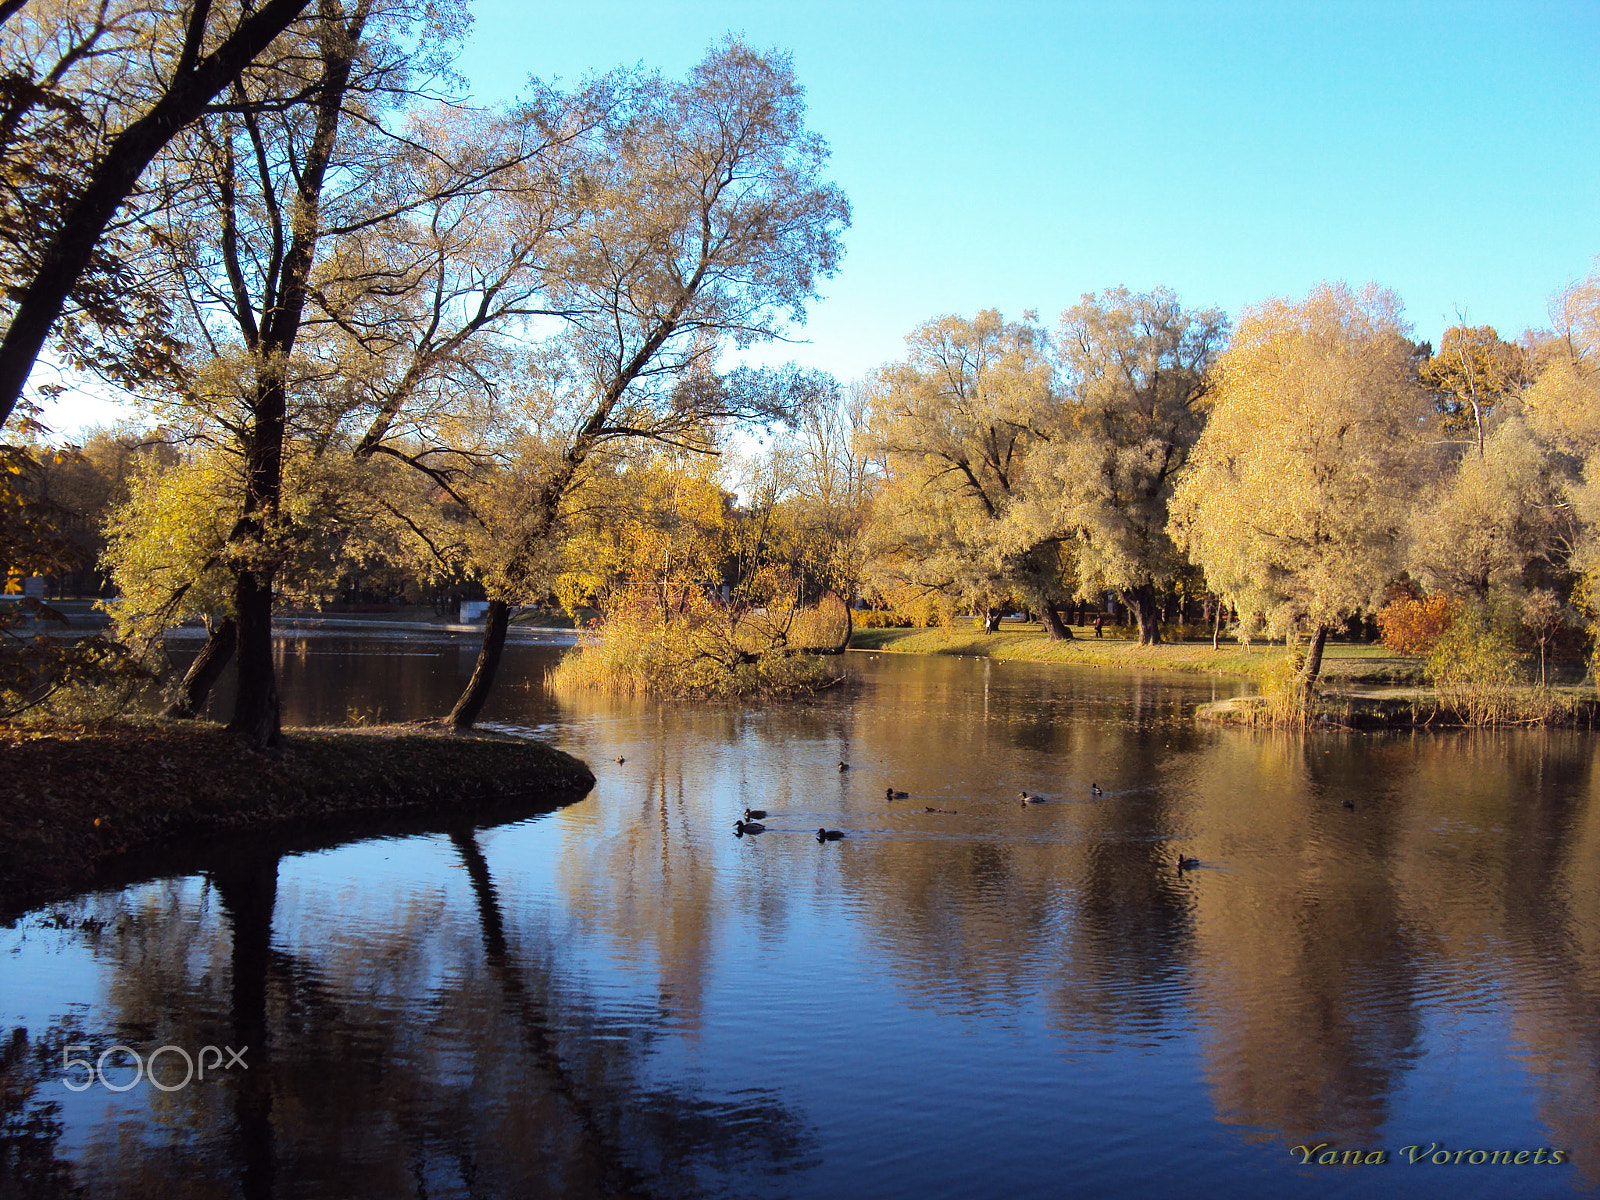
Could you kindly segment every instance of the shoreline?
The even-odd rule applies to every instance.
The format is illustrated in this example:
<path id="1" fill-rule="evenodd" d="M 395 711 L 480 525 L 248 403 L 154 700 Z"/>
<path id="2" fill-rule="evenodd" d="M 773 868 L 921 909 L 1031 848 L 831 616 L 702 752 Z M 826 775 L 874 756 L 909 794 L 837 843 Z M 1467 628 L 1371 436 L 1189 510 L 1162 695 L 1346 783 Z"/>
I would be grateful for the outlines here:
<path id="1" fill-rule="evenodd" d="M 6 768 L 0 783 L 0 922 L 64 896 L 172 873 L 192 873 L 242 851 L 286 853 L 328 845 L 364 834 L 435 832 L 544 814 L 584 797 L 594 785 L 594 775 L 579 759 L 542 743 L 489 734 L 457 735 L 419 725 L 286 729 L 282 748 L 266 752 L 249 749 L 217 724 L 150 720 L 83 728 L 0 729 L 0 752 Z"/>
<path id="2" fill-rule="evenodd" d="M 1561 685 L 1545 690 L 1529 685 L 1515 689 L 1529 713 L 1490 721 L 1472 721 L 1445 703 L 1427 682 L 1422 661 L 1391 656 L 1382 646 L 1330 641 L 1326 647 L 1316 704 L 1305 725 L 1356 730 L 1498 727 L 1593 728 L 1600 720 L 1600 696 L 1593 687 Z M 1053 643 L 1038 627 L 985 633 L 978 629 L 874 629 L 857 631 L 851 652 L 988 658 L 1000 661 L 1042 662 L 1130 670 L 1162 670 L 1258 681 L 1284 660 L 1286 648 L 1265 643 L 1247 649 L 1227 642 L 1214 651 L 1208 642 L 1171 642 L 1143 648 L 1130 639 L 1077 637 Z M 1267 728 L 1266 702 L 1257 694 L 1199 705 L 1194 714 L 1197 720 L 1237 727 Z"/>
<path id="3" fill-rule="evenodd" d="M 981 657 L 1004 661 L 1034 661 L 1145 670 L 1164 670 L 1256 679 L 1280 663 L 1286 652 L 1283 646 L 1259 642 L 1247 647 L 1225 642 L 1215 651 L 1207 642 L 1169 642 L 1143 647 L 1130 638 L 1077 636 L 1054 643 L 1036 626 L 986 633 L 979 629 L 945 628 L 919 629 L 896 628 L 857 630 L 852 639 L 851 652 L 890 653 Z M 1361 643 L 1329 642 L 1325 651 L 1322 679 L 1336 682 L 1415 686 L 1423 682 L 1423 665 L 1419 660 L 1396 657 L 1381 646 Z"/>

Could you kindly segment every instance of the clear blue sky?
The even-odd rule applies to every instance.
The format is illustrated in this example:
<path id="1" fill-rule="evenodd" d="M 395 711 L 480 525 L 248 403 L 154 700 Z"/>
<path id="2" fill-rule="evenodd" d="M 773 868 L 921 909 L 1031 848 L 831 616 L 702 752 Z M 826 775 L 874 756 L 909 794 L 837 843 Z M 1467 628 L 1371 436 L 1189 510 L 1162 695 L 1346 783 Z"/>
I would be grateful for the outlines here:
<path id="1" fill-rule="evenodd" d="M 790 53 L 807 94 L 809 125 L 833 147 L 832 174 L 854 206 L 844 262 L 799 334 L 810 344 L 772 352 L 852 378 L 902 354 L 904 335 L 927 318 L 995 306 L 1011 317 L 1033 307 L 1049 325 L 1084 292 L 1122 284 L 1138 290 L 1166 284 L 1191 306 L 1219 305 L 1231 314 L 1270 295 L 1301 296 L 1320 280 L 1376 281 L 1400 293 L 1419 337 L 1435 340 L 1457 311 L 1510 337 L 1545 323 L 1549 295 L 1595 270 L 1600 247 L 1600 5 L 1591 0 L 1544 3 L 1195 3 L 924 3 L 902 2 L 670 3 L 621 0 L 552 4 L 520 0 L 475 0 L 475 27 L 459 67 L 482 103 L 515 97 L 530 75 L 567 81 L 634 64 L 680 77 L 726 32 Z"/>
<path id="2" fill-rule="evenodd" d="M 697 3 L 477 0 L 475 28 L 461 67 L 482 101 L 514 96 L 528 75 L 564 79 L 635 63 L 682 76 L 724 32 L 788 51 L 807 94 L 809 125 L 832 145 L 832 174 L 854 206 L 842 271 L 827 283 L 793 355 L 849 379 L 901 354 L 905 333 L 930 316 L 998 307 L 1010 317 L 1034 307 L 1049 324 L 1082 293 L 1120 284 L 1139 290 L 1166 284 L 1188 304 L 1237 311 L 1270 295 L 1302 295 L 1322 279 L 1374 280 L 1400 293 L 1419 336 L 1436 340 L 1457 310 L 1510 336 L 1545 324 L 1548 296 L 1594 270 L 1600 247 L 1600 5 L 1591 0 L 1556 3 L 1111 3 Z"/>

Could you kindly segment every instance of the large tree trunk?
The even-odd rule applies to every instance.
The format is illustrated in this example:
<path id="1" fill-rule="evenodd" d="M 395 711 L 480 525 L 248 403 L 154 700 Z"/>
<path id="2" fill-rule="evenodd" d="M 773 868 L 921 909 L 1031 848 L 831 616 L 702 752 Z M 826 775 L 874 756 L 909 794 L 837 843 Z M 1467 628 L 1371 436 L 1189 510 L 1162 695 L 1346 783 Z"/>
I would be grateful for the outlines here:
<path id="1" fill-rule="evenodd" d="M 77 197 L 68 206 L 33 278 L 23 287 L 0 347 L 0 426 L 7 420 L 54 325 L 107 227 L 152 159 L 178 131 L 190 123 L 305 7 L 308 0 L 269 0 L 242 21 L 234 32 L 203 57 L 198 54 L 206 33 L 206 8 L 192 8 L 185 43 L 173 80 L 151 107 L 114 138 Z"/>
<path id="2" fill-rule="evenodd" d="M 272 656 L 272 576 L 270 571 L 259 572 L 244 570 L 235 579 L 235 606 L 238 616 L 238 681 L 235 711 L 227 729 L 245 737 L 255 746 L 264 748 L 276 745 L 280 738 L 281 717 Z"/>
<path id="3" fill-rule="evenodd" d="M 1160 623 L 1160 607 L 1153 584 L 1145 583 L 1135 588 L 1121 590 L 1121 595 L 1124 603 L 1135 617 L 1139 632 L 1138 644 L 1142 646 L 1158 644 L 1162 641 Z"/>
<path id="4" fill-rule="evenodd" d="M 998 609 L 984 611 L 983 617 L 983 628 L 985 633 L 994 633 L 998 631 L 1002 615 Z"/>
<path id="5" fill-rule="evenodd" d="M 447 722 L 454 730 L 461 731 L 470 728 L 474 724 L 486 701 L 494 681 L 502 654 L 509 623 L 510 605 L 505 600 L 489 600 L 485 618 L 485 628 L 473 673 L 466 687 L 448 716 Z"/>
<path id="6" fill-rule="evenodd" d="M 177 696 L 164 712 L 168 718 L 190 719 L 196 716 L 204 706 L 211 690 L 234 653 L 237 642 L 237 622 L 230 617 L 211 630 L 204 646 L 186 673 L 179 687 Z"/>
<path id="7" fill-rule="evenodd" d="M 1318 624 L 1306 659 L 1302 680 L 1305 693 L 1308 698 L 1313 695 L 1320 672 L 1328 631 L 1327 624 Z"/>
<path id="8" fill-rule="evenodd" d="M 1041 606 L 1041 618 L 1050 640 L 1055 641 L 1072 639 L 1074 635 L 1069 626 L 1064 623 L 1054 604 L 1047 602 Z"/>

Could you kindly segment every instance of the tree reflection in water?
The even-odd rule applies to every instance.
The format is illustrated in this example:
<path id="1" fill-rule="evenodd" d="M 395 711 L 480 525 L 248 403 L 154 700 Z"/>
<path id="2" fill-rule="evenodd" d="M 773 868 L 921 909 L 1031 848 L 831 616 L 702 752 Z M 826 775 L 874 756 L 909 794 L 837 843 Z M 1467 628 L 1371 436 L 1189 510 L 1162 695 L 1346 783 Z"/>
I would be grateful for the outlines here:
<path id="1" fill-rule="evenodd" d="M 682 1083 L 658 1084 L 646 1079 L 654 1033 L 648 1012 L 606 1017 L 561 975 L 553 945 L 515 945 L 507 934 L 495 885 L 475 834 L 463 829 L 449 838 L 470 879 L 477 950 L 466 954 L 465 929 L 428 920 L 395 922 L 395 939 L 316 961 L 273 945 L 279 858 L 238 856 L 211 871 L 206 887 L 176 885 L 134 907 L 105 897 L 81 902 L 73 933 L 116 964 L 108 1020 L 99 1030 L 55 1027 L 35 1037 L 19 1027 L 0 1053 L 0 1196 L 168 1196 L 176 1179 L 186 1197 L 363 1196 L 686 1196 L 723 1191 L 728 1178 L 777 1174 L 814 1163 L 817 1143 L 803 1121 L 766 1089 L 713 1099 Z M 61 1050 L 70 1042 L 101 1048 L 118 1042 L 148 1051 L 158 1046 L 247 1045 L 248 1070 L 169 1093 L 140 1085 L 89 1127 L 79 1120 L 63 1147 Z M 223 919 L 207 919 L 213 891 Z"/>

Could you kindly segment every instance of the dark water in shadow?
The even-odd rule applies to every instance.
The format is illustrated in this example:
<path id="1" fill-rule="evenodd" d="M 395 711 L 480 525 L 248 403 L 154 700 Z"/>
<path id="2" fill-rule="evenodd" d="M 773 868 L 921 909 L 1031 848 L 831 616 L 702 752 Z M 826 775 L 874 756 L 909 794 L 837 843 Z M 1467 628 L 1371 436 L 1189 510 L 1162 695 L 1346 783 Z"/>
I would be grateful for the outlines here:
<path id="1" fill-rule="evenodd" d="M 557 649 L 525 643 L 507 651 L 511 678 L 487 716 L 503 726 L 535 730 L 590 762 L 600 781 L 586 800 L 539 820 L 446 836 L 379 839 L 81 898 L 0 930 L 1 1169 L 17 1195 L 365 1197 L 419 1196 L 1052 1197 L 1068 1195 L 1567 1196 L 1600 1193 L 1600 821 L 1592 734 L 1536 733 L 1280 737 L 1196 728 L 1192 705 L 1234 690 L 1229 682 L 964 660 L 850 656 L 854 683 L 811 702 L 760 709 L 598 700 L 555 703 L 537 684 Z M 291 722 L 441 713 L 472 666 L 470 639 L 383 642 L 311 634 L 284 640 L 279 663 Z M 248 1045 L 247 1064 L 163 1093 L 116 1051 L 88 1091 L 68 1091 L 62 1056 L 93 1059 L 118 1042 L 138 1052 Z M 764 834 L 736 839 L 731 825 L 746 805 L 769 810 Z M 156 1078 L 181 1080 L 181 1056 L 163 1051 Z M 1527 1152 L 1525 1163 L 1473 1163 L 1474 1153 Z M 1326 1153 L 1388 1161 L 1318 1166 Z M 819 824 L 847 835 L 819 846 Z"/>

